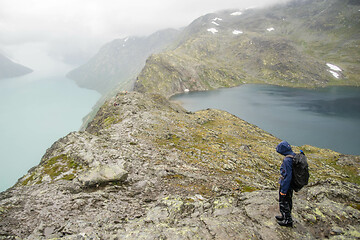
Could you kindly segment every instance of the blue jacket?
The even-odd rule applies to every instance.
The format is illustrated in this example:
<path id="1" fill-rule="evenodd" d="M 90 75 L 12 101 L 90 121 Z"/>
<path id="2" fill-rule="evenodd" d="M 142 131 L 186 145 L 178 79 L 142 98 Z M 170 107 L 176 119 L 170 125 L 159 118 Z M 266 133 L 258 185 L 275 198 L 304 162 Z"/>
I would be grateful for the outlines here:
<path id="1" fill-rule="evenodd" d="M 282 164 L 280 168 L 280 172 L 281 176 L 279 183 L 280 183 L 280 192 L 284 193 L 286 194 L 290 187 L 292 178 L 292 158 L 290 157 L 285 157 Z M 291 147 L 289 143 L 285 141 L 281 141 L 276 148 L 276 151 L 281 154 L 285 156 L 290 155 L 295 156 L 295 153 L 293 152 Z"/>

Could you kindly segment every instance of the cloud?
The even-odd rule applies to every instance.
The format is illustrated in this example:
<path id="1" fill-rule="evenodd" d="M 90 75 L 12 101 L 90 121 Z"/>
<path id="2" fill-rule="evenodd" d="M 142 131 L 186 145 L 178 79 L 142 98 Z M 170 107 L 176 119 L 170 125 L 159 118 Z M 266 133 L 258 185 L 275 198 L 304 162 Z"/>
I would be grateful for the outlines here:
<path id="1" fill-rule="evenodd" d="M 49 53 L 55 57 L 61 58 L 65 56 L 77 55 L 79 59 L 74 61 L 81 61 L 95 53 L 101 45 L 114 39 L 134 35 L 148 35 L 158 30 L 171 27 L 176 28 L 185 26 L 201 15 L 219 10 L 231 8 L 241 8 L 256 5 L 265 5 L 277 2 L 281 2 L 285 0 L 255 0 L 251 1 L 231 0 L 181 0 L 104 0 L 0 0 L 0 49 L 13 49 L 15 45 L 20 45 L 38 42 L 46 43 Z"/>

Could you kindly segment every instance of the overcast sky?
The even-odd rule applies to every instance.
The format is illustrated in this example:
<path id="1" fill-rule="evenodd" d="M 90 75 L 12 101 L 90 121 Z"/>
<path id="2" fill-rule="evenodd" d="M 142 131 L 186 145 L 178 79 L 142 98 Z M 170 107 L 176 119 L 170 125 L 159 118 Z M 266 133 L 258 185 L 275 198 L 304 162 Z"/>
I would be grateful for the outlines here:
<path id="1" fill-rule="evenodd" d="M 102 45 L 116 38 L 121 38 L 132 35 L 148 35 L 158 30 L 166 28 L 179 28 L 187 25 L 197 18 L 205 14 L 229 8 L 239 9 L 248 7 L 268 5 L 277 2 L 284 2 L 284 0 L 0 0 L 0 51 L 4 52 L 9 56 L 20 62 L 31 63 L 31 57 L 38 54 L 47 55 L 53 58 L 61 59 L 78 65 L 97 52 Z"/>

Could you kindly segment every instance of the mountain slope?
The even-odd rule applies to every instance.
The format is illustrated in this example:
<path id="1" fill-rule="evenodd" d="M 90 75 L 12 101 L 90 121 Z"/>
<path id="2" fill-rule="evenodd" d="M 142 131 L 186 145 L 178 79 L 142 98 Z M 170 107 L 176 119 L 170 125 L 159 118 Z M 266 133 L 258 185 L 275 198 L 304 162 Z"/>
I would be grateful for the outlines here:
<path id="1" fill-rule="evenodd" d="M 186 89 L 193 90 L 207 90 L 220 87 L 229 87 L 245 83 L 265 83 L 298 87 L 315 87 L 331 85 L 360 85 L 360 51 L 358 47 L 360 43 L 360 15 L 358 3 L 351 1 L 329 0 L 317 0 L 313 1 L 293 1 L 284 5 L 279 5 L 266 9 L 253 9 L 242 11 L 225 11 L 206 15 L 196 20 L 185 29 L 175 49 L 152 55 L 139 75 L 134 89 L 138 91 L 146 91 L 162 93 L 167 96 L 182 92 Z"/>
<path id="2" fill-rule="evenodd" d="M 16 77 L 24 75 L 32 72 L 32 70 L 24 66 L 19 64 L 12 61 L 8 58 L 1 54 L 0 55 L 0 79 Z"/>
<path id="3" fill-rule="evenodd" d="M 344 155 L 328 150 L 307 146 L 301 146 L 309 160 L 311 177 L 309 186 L 295 195 L 293 212 L 296 228 L 290 229 L 278 226 L 273 215 L 278 214 L 278 172 L 283 157 L 276 153 L 275 148 L 280 140 L 260 129 L 226 112 L 212 109 L 192 113 L 156 94 L 131 93 L 120 93 L 105 103 L 84 132 L 72 132 L 52 145 L 43 157 L 39 165 L 30 170 L 14 187 L 0 194 L 0 239 L 50 239 L 54 238 L 73 239 L 263 239 L 312 239 L 330 237 L 336 235 L 341 238 L 355 239 L 360 233 L 360 214 L 359 157 Z"/>
<path id="4" fill-rule="evenodd" d="M 145 63 L 146 58 L 151 54 L 159 51 L 165 48 L 178 34 L 178 30 L 169 29 L 157 32 L 147 37 L 130 37 L 122 39 L 117 39 L 107 44 L 86 64 L 68 73 L 67 77 L 74 80 L 81 87 L 92 89 L 104 94 L 115 87 L 119 89 L 126 90 L 131 89 L 136 76 L 141 70 Z"/>

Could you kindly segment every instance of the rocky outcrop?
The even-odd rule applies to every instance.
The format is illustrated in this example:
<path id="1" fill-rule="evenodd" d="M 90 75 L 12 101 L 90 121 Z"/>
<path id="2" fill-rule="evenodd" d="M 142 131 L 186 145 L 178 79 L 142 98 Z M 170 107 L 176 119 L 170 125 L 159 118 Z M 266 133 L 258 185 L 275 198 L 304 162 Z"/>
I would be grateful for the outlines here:
<path id="1" fill-rule="evenodd" d="M 83 173 L 83 174 L 78 176 L 79 181 L 84 185 L 84 186 L 89 187 L 97 185 L 98 186 L 102 184 L 106 184 L 110 182 L 123 182 L 127 179 L 128 173 L 126 170 L 124 170 L 122 166 L 119 166 L 115 164 L 111 165 L 102 165 L 92 169 L 88 172 Z"/>
<path id="2" fill-rule="evenodd" d="M 260 129 L 226 112 L 212 109 L 192 113 L 156 94 L 127 93 L 118 95 L 105 103 L 84 132 L 73 132 L 56 142 L 47 151 L 39 165 L 30 170 L 14 187 L 0 194 L 0 239 L 214 239 L 312 239 L 321 238 L 344 239 L 358 239 L 360 234 L 360 214 L 359 157 L 344 155 L 329 150 L 306 146 L 301 147 L 307 155 L 311 174 L 310 184 L 294 196 L 294 211 L 295 227 L 291 229 L 278 226 L 273 215 L 278 214 L 277 191 L 277 177 L 282 158 L 274 150 L 280 140 Z"/>

